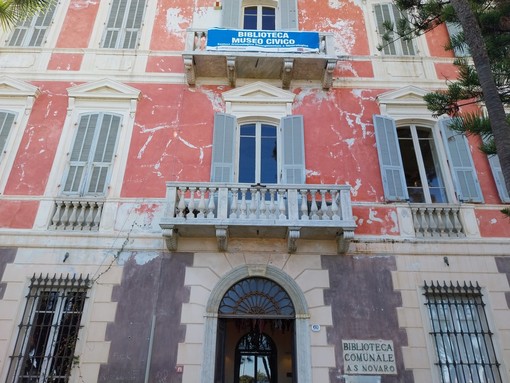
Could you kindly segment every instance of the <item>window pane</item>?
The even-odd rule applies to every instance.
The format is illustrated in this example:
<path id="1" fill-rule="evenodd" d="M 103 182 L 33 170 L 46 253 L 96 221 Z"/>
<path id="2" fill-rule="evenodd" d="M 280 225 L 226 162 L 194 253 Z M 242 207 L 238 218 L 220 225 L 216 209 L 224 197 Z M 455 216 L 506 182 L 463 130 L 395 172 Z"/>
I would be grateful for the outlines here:
<path id="1" fill-rule="evenodd" d="M 265 30 L 275 30 L 275 9 L 273 8 L 267 7 L 263 7 L 262 12 L 262 29 Z"/>
<path id="2" fill-rule="evenodd" d="M 402 160 L 410 202 L 416 202 L 420 203 L 425 202 L 425 198 L 417 160 L 417 156 L 415 150 L 411 136 L 410 128 L 406 127 L 407 128 L 399 128 L 397 132 L 399 139 L 399 144 L 402 157 Z"/>
<path id="3" fill-rule="evenodd" d="M 272 183 L 277 183 L 277 148 L 276 127 L 268 125 L 262 125 L 261 150 L 261 178 L 260 182 L 263 184 Z"/>
<path id="4" fill-rule="evenodd" d="M 257 7 L 245 7 L 244 10 L 244 19 L 243 28 L 246 29 L 251 29 L 256 30 L 257 28 Z"/>
<path id="5" fill-rule="evenodd" d="M 241 136 L 240 137 L 239 160 L 239 174 L 238 181 L 241 183 L 252 183 L 256 182 L 255 175 L 256 148 L 255 131 L 255 124 L 249 124 L 241 126 L 240 131 Z"/>
<path id="6" fill-rule="evenodd" d="M 434 143 L 431 135 L 431 131 L 427 131 L 427 138 L 419 138 L 421 152 L 426 173 L 429 190 L 431 197 L 431 202 L 438 203 L 447 202 L 446 196 L 446 192 L 439 165 Z"/>

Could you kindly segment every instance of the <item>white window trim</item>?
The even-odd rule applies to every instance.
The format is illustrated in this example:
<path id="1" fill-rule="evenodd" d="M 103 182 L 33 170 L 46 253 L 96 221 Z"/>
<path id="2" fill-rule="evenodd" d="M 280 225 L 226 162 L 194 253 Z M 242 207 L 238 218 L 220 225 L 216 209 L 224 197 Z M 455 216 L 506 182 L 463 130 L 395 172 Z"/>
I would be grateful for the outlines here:
<path id="1" fill-rule="evenodd" d="M 130 52 L 138 50 L 147 50 L 150 48 L 151 36 L 154 26 L 157 10 L 157 2 L 153 1 L 147 0 L 144 16 L 140 30 L 139 45 L 134 49 L 112 48 L 102 48 L 102 43 L 104 38 L 109 15 L 110 14 L 111 2 L 109 1 L 101 1 L 99 7 L 93 28 L 90 40 L 90 48 L 98 48 L 103 51 L 107 52 L 112 51 L 123 51 Z"/>
<path id="2" fill-rule="evenodd" d="M 8 49 L 40 49 L 46 47 L 54 47 L 56 43 L 64 22 L 71 0 L 61 0 L 56 2 L 56 7 L 54 13 L 53 18 L 46 32 L 44 40 L 41 46 L 36 47 L 18 46 L 9 46 L 8 43 L 12 35 L 13 30 L 9 29 L 3 32 L 0 38 L 3 42 L 4 47 Z"/>
<path id="3" fill-rule="evenodd" d="M 68 89 L 69 99 L 68 110 L 62 134 L 55 158 L 60 160 L 55 161 L 51 171 L 45 195 L 50 197 L 62 195 L 62 181 L 76 132 L 76 127 L 81 114 L 102 112 L 122 115 L 121 127 L 119 131 L 117 150 L 114 156 L 112 174 L 109 182 L 110 186 L 105 194 L 104 198 L 120 196 L 122 184 L 134 122 L 134 116 L 141 91 L 134 88 L 108 79 L 104 79 L 95 82 L 79 85 Z"/>
<path id="4" fill-rule="evenodd" d="M 247 7 L 252 7 L 257 6 L 257 30 L 262 29 L 261 24 L 262 26 L 262 7 L 270 7 L 275 9 L 275 30 L 279 30 L 281 25 L 281 10 L 278 1 L 268 0 L 263 0 L 259 1 L 255 0 L 243 0 L 241 7 L 241 24 L 244 24 L 244 9 Z M 240 28 L 244 28 L 244 25 L 240 25 Z"/>
<path id="5" fill-rule="evenodd" d="M 3 193 L 13 165 L 20 144 L 28 122 L 35 99 L 39 96 L 40 92 L 38 88 L 30 84 L 10 78 L 3 75 L 0 79 L 0 109 L 14 113 L 16 116 L 2 153 L 0 153 L 0 193 Z"/>
<path id="6" fill-rule="evenodd" d="M 381 115 L 392 117 L 395 121 L 397 128 L 400 127 L 413 125 L 426 127 L 431 129 L 441 171 L 446 192 L 448 203 L 453 204 L 459 203 L 456 194 L 451 172 L 448 166 L 447 154 L 442 141 L 438 120 L 432 116 L 432 114 L 423 98 L 428 92 L 426 90 L 413 86 L 408 86 L 397 90 L 386 92 L 377 97 L 380 109 Z"/>

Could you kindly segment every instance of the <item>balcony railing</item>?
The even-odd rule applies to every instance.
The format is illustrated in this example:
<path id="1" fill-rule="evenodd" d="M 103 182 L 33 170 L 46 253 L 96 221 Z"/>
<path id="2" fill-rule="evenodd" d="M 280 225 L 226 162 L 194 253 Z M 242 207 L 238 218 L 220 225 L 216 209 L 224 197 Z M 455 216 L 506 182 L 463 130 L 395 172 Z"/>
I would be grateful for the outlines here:
<path id="1" fill-rule="evenodd" d="M 207 50 L 208 30 L 192 29 L 187 32 L 185 51 L 183 57 L 188 85 L 195 85 L 198 78 L 226 78 L 232 87 L 236 86 L 237 78 L 266 79 L 278 79 L 282 81 L 282 88 L 288 89 L 292 80 L 316 81 L 321 82 L 323 89 L 329 89 L 332 85 L 333 73 L 338 59 L 334 47 L 334 36 L 330 33 L 319 33 L 318 52 L 288 52 L 282 51 L 270 52 L 254 49 L 243 51 L 227 49 Z"/>
<path id="2" fill-rule="evenodd" d="M 436 204 L 429 205 L 411 205 L 414 228 L 416 237 L 426 238 L 465 237 L 464 229 L 460 217 L 460 207 L 456 206 L 451 206 Z"/>
<path id="3" fill-rule="evenodd" d="M 76 199 L 71 200 L 61 200 L 55 201 L 54 209 L 49 227 L 50 230 L 86 231 L 98 231 L 101 219 L 103 207 L 103 201 L 92 201 Z"/>
<path id="4" fill-rule="evenodd" d="M 336 239 L 338 253 L 346 253 L 356 225 L 353 219 L 349 185 L 269 185 L 194 183 L 181 183 L 167 182 L 167 210 L 160 223 L 169 251 L 176 251 L 178 237 L 217 237 L 219 251 L 226 251 L 228 246 L 228 238 L 287 238 L 288 252 L 296 252 L 298 239 Z"/>

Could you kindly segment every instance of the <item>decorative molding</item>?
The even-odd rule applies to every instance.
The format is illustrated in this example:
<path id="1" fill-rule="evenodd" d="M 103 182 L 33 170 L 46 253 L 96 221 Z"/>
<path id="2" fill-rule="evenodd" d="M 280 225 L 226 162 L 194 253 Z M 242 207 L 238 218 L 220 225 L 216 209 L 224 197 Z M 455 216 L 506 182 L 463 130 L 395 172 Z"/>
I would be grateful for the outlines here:
<path id="1" fill-rule="evenodd" d="M 289 227 L 287 232 L 288 248 L 289 253 L 293 253 L 296 252 L 297 248 L 297 241 L 300 237 L 300 227 Z"/>
<path id="2" fill-rule="evenodd" d="M 177 249 L 177 242 L 178 244 L 177 235 L 177 229 L 176 229 L 172 226 L 173 227 L 163 229 L 162 232 L 163 237 L 164 237 L 167 248 L 170 251 L 176 251 Z"/>
<path id="3" fill-rule="evenodd" d="M 139 100 L 141 93 L 141 91 L 135 88 L 122 83 L 105 78 L 100 80 L 75 86 L 71 87 L 67 89 L 70 98 L 91 99 L 96 100 L 100 99 L 119 100 Z"/>
<path id="4" fill-rule="evenodd" d="M 283 63 L 282 76 L 282 87 L 287 90 L 290 86 L 291 81 L 293 77 L 293 73 L 294 59 L 290 58 L 285 58 Z"/>
<path id="5" fill-rule="evenodd" d="M 227 251 L 228 243 L 228 226 L 224 225 L 226 226 L 216 226 L 216 234 L 218 246 L 218 250 L 222 252 Z"/>
<path id="6" fill-rule="evenodd" d="M 226 57 L 227 65 L 227 76 L 229 83 L 231 87 L 235 87 L 236 85 L 236 79 L 237 75 L 236 70 L 236 57 L 234 56 L 228 56 Z"/>
<path id="7" fill-rule="evenodd" d="M 184 66 L 185 70 L 186 78 L 188 85 L 193 86 L 196 84 L 196 75 L 194 62 L 193 57 L 192 55 L 183 55 Z"/>
<path id="8" fill-rule="evenodd" d="M 328 90 L 330 89 L 333 84 L 333 74 L 338 60 L 336 59 L 328 59 L 324 72 L 323 76 L 322 85 L 323 89 Z"/>

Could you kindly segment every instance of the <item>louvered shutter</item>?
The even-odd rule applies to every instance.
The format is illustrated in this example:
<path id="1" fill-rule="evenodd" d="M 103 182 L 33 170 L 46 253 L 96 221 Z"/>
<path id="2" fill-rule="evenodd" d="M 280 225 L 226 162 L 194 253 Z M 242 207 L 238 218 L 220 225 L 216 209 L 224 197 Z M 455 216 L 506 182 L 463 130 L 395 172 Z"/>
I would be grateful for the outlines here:
<path id="1" fill-rule="evenodd" d="M 450 38 L 450 39 L 453 38 L 459 34 L 462 33 L 462 28 L 459 23 L 449 22 L 445 22 Z M 470 54 L 469 50 L 469 46 L 465 43 L 460 47 L 458 46 L 454 47 L 454 53 L 456 57 L 462 57 L 469 56 Z"/>
<path id="2" fill-rule="evenodd" d="M 229 183 L 233 182 L 234 164 L 235 131 L 237 124 L 236 117 L 228 114 L 220 113 L 216 113 L 214 117 L 213 145 L 212 152 L 211 179 L 212 182 L 220 182 Z"/>
<path id="3" fill-rule="evenodd" d="M 144 12 L 146 5 L 146 0 L 112 0 L 111 7 L 104 38 L 102 46 L 105 48 L 115 48 L 132 49 L 136 48 L 139 40 L 139 33 L 142 25 Z"/>
<path id="4" fill-rule="evenodd" d="M 222 9 L 222 27 L 230 29 L 239 29 L 241 24 L 240 22 L 241 12 L 241 0 L 223 0 Z"/>
<path id="5" fill-rule="evenodd" d="M 281 22 L 280 29 L 293 31 L 294 30 L 298 30 L 298 21 L 297 4 L 297 0 L 280 0 L 279 4 L 280 12 L 280 18 Z"/>
<path id="6" fill-rule="evenodd" d="M 510 203 L 510 198 L 509 193 L 506 187 L 501 165 L 499 159 L 497 155 L 493 155 L 488 157 L 492 172 L 497 188 L 501 201 L 505 203 Z"/>
<path id="7" fill-rule="evenodd" d="M 55 12 L 56 4 L 52 3 L 46 10 L 31 18 L 26 19 L 15 28 L 8 43 L 9 46 L 20 46 L 37 47 L 42 46 L 47 30 L 51 23 Z"/>
<path id="8" fill-rule="evenodd" d="M 282 162 L 283 160 L 282 169 L 282 183 L 287 184 L 305 184 L 305 163 L 304 140 L 304 131 L 303 116 L 299 115 L 285 116 L 281 120 L 281 136 Z"/>
<path id="9" fill-rule="evenodd" d="M 120 38 L 121 30 L 126 9 L 127 1 L 125 0 L 112 0 L 110 12 L 108 19 L 107 24 L 105 35 L 103 42 L 103 48 L 117 48 L 117 42 Z"/>
<path id="10" fill-rule="evenodd" d="M 382 178 L 384 191 L 386 200 L 391 201 L 396 201 L 409 200 L 405 177 L 396 128 L 395 121 L 391 118 L 379 115 L 374 115 L 373 119 L 380 167 Z"/>
<path id="11" fill-rule="evenodd" d="M 111 172 L 113 158 L 115 151 L 120 124 L 121 120 L 120 116 L 108 114 L 104 114 L 102 118 L 100 130 L 98 135 L 92 160 L 91 169 L 89 173 L 88 181 L 87 194 L 98 195 L 103 195 L 106 191 L 107 183 L 109 180 Z"/>
<path id="12" fill-rule="evenodd" d="M 79 122 L 77 131 L 70 157 L 70 164 L 65 179 L 63 191 L 66 194 L 71 194 L 78 195 L 82 194 L 85 181 L 85 177 L 87 172 L 87 167 L 91 152 L 92 147 L 94 140 L 95 131 L 98 123 L 99 114 L 88 114 L 82 116 Z"/>
<path id="13" fill-rule="evenodd" d="M 377 26 L 380 36 L 384 35 L 386 31 L 384 24 L 385 22 L 389 22 L 393 24 L 395 28 L 399 20 L 406 16 L 401 14 L 398 8 L 393 3 L 388 3 L 384 4 L 375 4 L 374 9 L 376 18 Z M 383 53 L 389 55 L 396 55 L 400 54 L 407 55 L 414 55 L 415 53 L 414 46 L 412 41 L 405 41 L 404 39 L 400 39 L 396 42 L 388 42 L 382 41 L 383 47 Z M 396 44 L 399 44 L 401 48 L 401 52 L 397 52 Z M 390 33 L 390 36 L 395 36 L 395 33 Z"/>
<path id="14" fill-rule="evenodd" d="M 127 16 L 126 25 L 125 35 L 124 37 L 123 48 L 128 49 L 133 49 L 137 46 L 139 38 L 138 38 L 140 29 L 142 25 L 144 11 L 145 9 L 145 0 L 131 0 Z"/>
<path id="15" fill-rule="evenodd" d="M 14 113 L 6 112 L 0 112 L 0 158 L 5 148 L 6 142 L 13 125 L 15 119 L 15 115 Z"/>
<path id="16" fill-rule="evenodd" d="M 451 118 L 446 118 L 439 121 L 445 146 L 454 183 L 459 200 L 466 202 L 483 202 L 483 198 L 471 154 L 469 148 L 467 140 L 464 134 L 456 132 L 448 127 L 451 122 Z"/>

